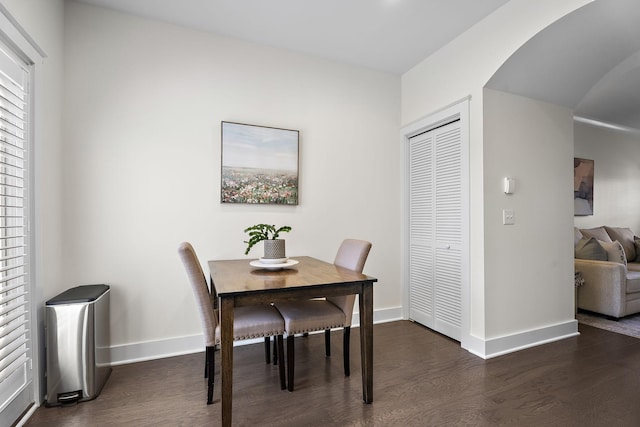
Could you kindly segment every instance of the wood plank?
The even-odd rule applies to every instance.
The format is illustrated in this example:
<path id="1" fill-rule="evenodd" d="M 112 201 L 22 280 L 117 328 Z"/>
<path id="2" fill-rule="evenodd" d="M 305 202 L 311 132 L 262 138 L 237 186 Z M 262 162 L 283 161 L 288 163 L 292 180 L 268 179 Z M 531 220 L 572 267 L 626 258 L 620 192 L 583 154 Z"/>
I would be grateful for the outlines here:
<path id="1" fill-rule="evenodd" d="M 474 425 L 479 426 L 502 425 L 534 426 L 597 425 L 633 426 L 640 425 L 640 407 L 637 403 L 637 392 L 640 388 L 640 340 L 587 326 L 579 325 L 581 335 L 488 360 L 481 359 L 460 348 L 459 343 L 414 323 L 400 321 L 374 325 L 374 403 L 365 406 L 362 401 L 362 383 L 359 375 L 343 376 L 341 331 L 334 332 L 332 357 L 325 357 L 323 333 L 296 339 L 296 391 L 281 391 L 277 366 L 264 364 L 263 343 L 234 347 L 234 425 L 288 426 L 369 425 Z M 206 381 L 203 377 L 204 353 L 187 355 L 115 367 L 101 394 L 95 400 L 61 408 L 38 408 L 25 426 L 32 427 L 102 425 L 171 426 L 178 425 L 201 426 L 218 425 L 221 416 L 219 363 L 215 370 L 216 382 L 213 405 L 206 405 Z M 351 328 L 352 373 L 360 370 L 360 328 Z"/>

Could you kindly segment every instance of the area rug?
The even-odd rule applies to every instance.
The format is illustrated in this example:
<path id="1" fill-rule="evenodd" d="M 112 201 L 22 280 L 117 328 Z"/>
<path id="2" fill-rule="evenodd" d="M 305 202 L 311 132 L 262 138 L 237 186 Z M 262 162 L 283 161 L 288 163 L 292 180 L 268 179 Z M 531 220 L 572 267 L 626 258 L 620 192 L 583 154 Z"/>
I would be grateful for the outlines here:
<path id="1" fill-rule="evenodd" d="M 610 331 L 638 338 L 640 338 L 640 314 L 625 317 L 618 320 L 611 320 L 604 316 L 593 313 L 581 311 L 577 313 L 576 318 L 579 323 Z"/>

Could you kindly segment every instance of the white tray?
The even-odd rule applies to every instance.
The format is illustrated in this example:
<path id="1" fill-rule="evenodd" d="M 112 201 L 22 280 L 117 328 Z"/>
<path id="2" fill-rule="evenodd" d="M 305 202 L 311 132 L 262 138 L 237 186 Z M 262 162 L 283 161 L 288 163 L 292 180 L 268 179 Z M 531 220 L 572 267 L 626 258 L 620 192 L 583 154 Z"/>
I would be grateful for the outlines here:
<path id="1" fill-rule="evenodd" d="M 288 257 L 283 257 L 285 258 L 261 258 L 257 261 L 259 261 L 263 264 L 282 264 L 287 262 L 288 261 Z"/>
<path id="2" fill-rule="evenodd" d="M 297 260 L 288 259 L 286 262 L 277 264 L 269 263 L 266 264 L 261 262 L 260 260 L 255 260 L 250 262 L 250 265 L 254 267 L 266 269 L 271 270 L 276 270 L 291 267 L 299 263 Z"/>

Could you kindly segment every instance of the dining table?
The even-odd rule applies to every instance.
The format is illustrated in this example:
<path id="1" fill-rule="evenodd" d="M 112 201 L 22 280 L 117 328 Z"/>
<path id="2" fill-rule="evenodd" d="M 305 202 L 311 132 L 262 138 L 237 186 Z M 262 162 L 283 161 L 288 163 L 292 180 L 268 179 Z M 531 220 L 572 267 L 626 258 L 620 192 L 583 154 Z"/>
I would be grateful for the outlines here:
<path id="1" fill-rule="evenodd" d="M 212 289 L 217 295 L 220 318 L 221 360 L 221 413 L 223 426 L 231 426 L 232 420 L 233 370 L 233 335 L 234 307 L 273 303 L 281 301 L 345 295 L 359 295 L 359 321 L 361 354 L 362 389 L 364 403 L 370 404 L 373 400 L 373 285 L 378 279 L 309 256 L 291 257 L 283 268 L 278 265 L 264 265 L 244 259 L 228 260 L 212 260 L 208 262 Z"/>

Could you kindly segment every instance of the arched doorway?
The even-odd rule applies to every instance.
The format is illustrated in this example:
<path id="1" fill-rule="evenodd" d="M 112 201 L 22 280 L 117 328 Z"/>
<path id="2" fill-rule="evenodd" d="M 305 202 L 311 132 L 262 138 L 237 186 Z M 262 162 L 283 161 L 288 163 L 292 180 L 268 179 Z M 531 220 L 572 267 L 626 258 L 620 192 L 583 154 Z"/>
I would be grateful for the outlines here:
<path id="1" fill-rule="evenodd" d="M 544 220 L 587 229 L 604 225 L 640 230 L 640 221 L 637 217 L 640 203 L 633 195 L 640 182 L 640 172 L 634 159 L 640 157 L 640 69 L 640 29 L 637 25 L 640 14 L 640 3 L 632 1 L 599 0 L 591 3 L 558 20 L 532 38 L 519 49 L 498 69 L 485 86 L 484 112 L 485 127 L 490 129 L 485 148 L 495 156 L 508 145 L 508 137 L 496 142 L 500 132 L 497 128 L 513 128 L 510 115 L 515 105 L 528 105 L 534 109 L 549 109 L 544 115 L 557 120 L 549 127 L 566 125 L 557 119 L 568 111 L 573 115 L 573 144 L 571 153 L 567 152 L 568 145 L 559 144 L 557 150 L 549 149 L 545 157 L 537 157 L 536 161 L 545 166 L 540 170 L 545 174 L 555 174 L 556 183 L 548 182 L 546 187 L 571 185 L 565 178 L 571 169 L 569 156 L 595 160 L 595 207 L 592 214 L 574 217 L 571 211 L 571 224 L 565 224 L 568 212 L 558 212 L 552 205 L 544 208 L 556 210 L 557 219 L 550 217 Z M 539 123 L 532 117 L 523 117 L 519 128 L 510 137 L 521 137 L 525 129 L 537 136 L 531 139 L 531 144 L 543 145 L 549 141 L 537 134 Z M 562 172 L 562 165 L 554 164 L 557 156 L 564 156 L 567 171 Z M 572 296 L 566 289 L 559 294 L 566 300 Z M 530 172 L 524 181 L 531 181 L 535 172 Z M 539 185 L 542 192 L 546 185 Z"/>

